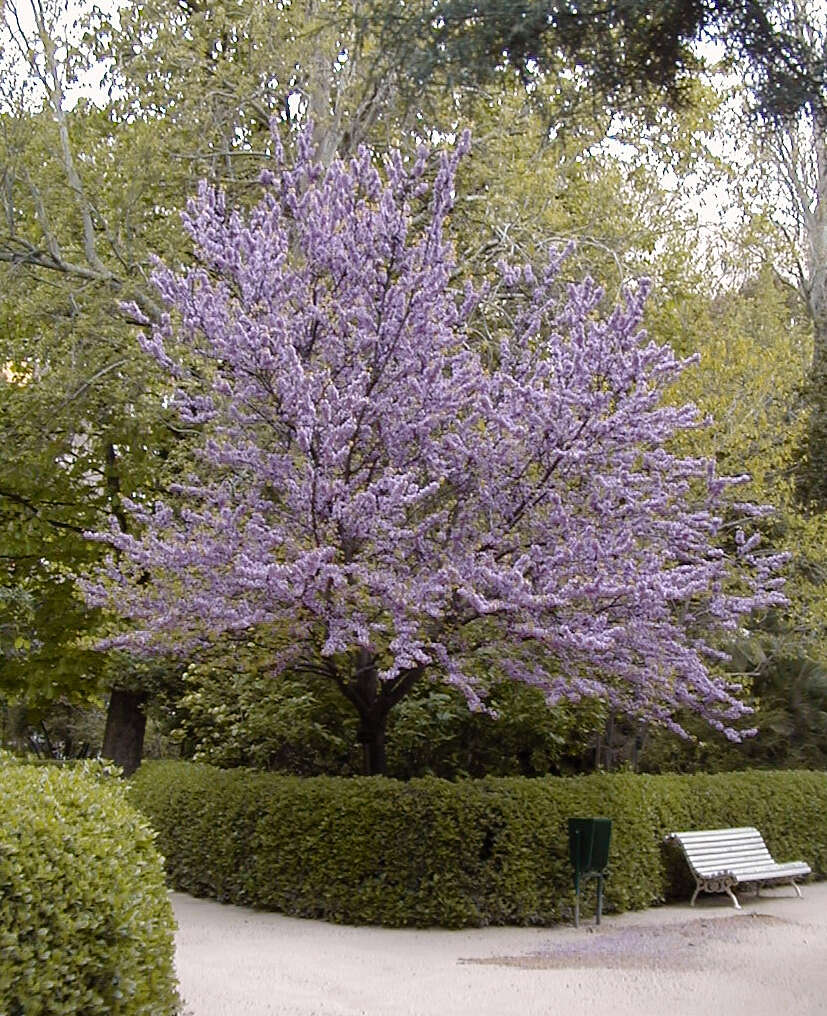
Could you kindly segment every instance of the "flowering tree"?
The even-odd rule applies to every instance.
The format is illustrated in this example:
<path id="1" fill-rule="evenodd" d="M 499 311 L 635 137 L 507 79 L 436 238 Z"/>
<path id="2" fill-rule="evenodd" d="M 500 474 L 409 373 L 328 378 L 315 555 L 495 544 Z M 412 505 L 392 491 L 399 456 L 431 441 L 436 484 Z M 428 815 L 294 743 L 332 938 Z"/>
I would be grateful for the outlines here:
<path id="1" fill-rule="evenodd" d="M 725 550 L 721 517 L 731 479 L 718 478 L 711 463 L 675 453 L 676 437 L 698 425 L 696 409 L 665 406 L 662 393 L 682 368 L 669 348 L 650 342 L 640 328 L 645 285 L 604 318 L 597 312 L 602 294 L 588 279 L 560 296 L 554 256 L 540 279 L 527 267 L 500 266 L 512 322 L 493 342 L 473 337 L 482 292 L 459 284 L 451 246 L 442 233 L 452 202 L 456 164 L 468 143 L 464 138 L 454 154 L 442 154 L 432 185 L 424 149 L 410 165 L 394 153 L 380 175 L 366 150 L 348 164 L 315 165 L 309 142 L 302 140 L 294 166 L 264 176 L 264 196 L 248 216 L 226 209 L 222 194 L 204 185 L 184 217 L 200 263 L 181 273 L 159 266 L 154 281 L 170 312 L 144 339 L 145 348 L 179 379 L 177 410 L 201 435 L 195 467 L 170 504 L 131 503 L 137 537 L 114 526 L 105 538 L 117 552 L 88 588 L 89 599 L 130 619 L 129 629 L 108 642 L 138 652 L 187 652 L 220 634 L 271 640 L 274 667 L 329 677 L 358 711 L 368 773 L 384 770 L 384 727 L 389 711 L 425 674 L 457 686 L 478 709 L 488 673 L 542 688 L 548 704 L 599 696 L 617 709 L 676 728 L 674 711 L 689 706 L 735 738 L 731 722 L 747 711 L 713 669 L 716 635 L 737 630 L 751 611 L 781 602 L 773 558 L 762 558 L 738 529 Z M 414 228 L 413 207 L 426 224 Z"/>

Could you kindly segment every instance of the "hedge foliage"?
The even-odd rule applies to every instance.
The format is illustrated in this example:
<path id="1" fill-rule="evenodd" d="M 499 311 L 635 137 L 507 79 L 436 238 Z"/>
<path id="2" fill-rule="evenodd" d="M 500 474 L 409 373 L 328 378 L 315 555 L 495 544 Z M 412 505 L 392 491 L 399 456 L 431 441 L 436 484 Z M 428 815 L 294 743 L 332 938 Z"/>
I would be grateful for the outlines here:
<path id="1" fill-rule="evenodd" d="M 157 830 L 172 886 L 195 895 L 345 923 L 455 927 L 494 924 L 549 924 L 567 917 L 573 905 L 572 873 L 568 858 L 567 819 L 572 816 L 605 816 L 614 820 L 606 905 L 615 910 L 643 908 L 685 890 L 685 868 L 662 844 L 663 836 L 674 830 L 739 825 L 757 825 L 778 860 L 805 859 L 821 878 L 827 873 L 827 772 L 755 772 L 712 775 L 596 774 L 572 778 L 490 779 L 452 783 L 430 777 L 405 783 L 382 778 L 293 777 L 247 770 L 224 770 L 186 762 L 145 763 L 131 781 L 131 796 Z"/>
<path id="2" fill-rule="evenodd" d="M 176 1012 L 178 1003 L 173 966 L 174 920 L 152 831 L 126 800 L 121 784 L 92 763 L 76 769 L 21 765 L 0 754 L 0 1013 L 7 1016 L 165 1016 Z"/>

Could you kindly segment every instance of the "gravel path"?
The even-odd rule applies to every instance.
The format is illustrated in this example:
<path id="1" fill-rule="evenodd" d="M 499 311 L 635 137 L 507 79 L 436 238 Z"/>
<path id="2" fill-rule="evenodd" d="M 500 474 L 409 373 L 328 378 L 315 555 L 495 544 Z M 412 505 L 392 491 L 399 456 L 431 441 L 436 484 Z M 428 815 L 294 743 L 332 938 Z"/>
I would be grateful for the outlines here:
<path id="1" fill-rule="evenodd" d="M 720 1012 L 726 1016 L 827 1016 L 827 881 L 804 886 L 802 901 L 787 887 L 742 896 L 743 912 L 735 912 L 726 897 L 703 897 L 694 910 L 683 904 L 605 918 L 601 927 L 493 928 L 460 931 L 353 928 L 287 917 L 171 894 L 179 926 L 176 960 L 187 1016 L 542 1016 L 708 1016 Z"/>

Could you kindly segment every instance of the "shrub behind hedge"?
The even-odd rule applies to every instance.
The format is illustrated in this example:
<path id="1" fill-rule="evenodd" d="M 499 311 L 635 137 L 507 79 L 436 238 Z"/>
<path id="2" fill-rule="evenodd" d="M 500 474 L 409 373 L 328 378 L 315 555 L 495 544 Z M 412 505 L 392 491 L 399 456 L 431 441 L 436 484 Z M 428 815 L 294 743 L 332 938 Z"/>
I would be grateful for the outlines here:
<path id="1" fill-rule="evenodd" d="M 152 831 L 124 798 L 123 790 L 111 776 L 94 776 L 92 767 L 71 770 L 20 765 L 0 756 L 0 1013 L 7 1016 L 167 1016 L 178 1010 L 173 969 L 173 918 Z"/>
<path id="2" fill-rule="evenodd" d="M 770 849 L 780 860 L 804 858 L 820 876 L 827 872 L 827 774 L 810 772 L 761 772 L 692 776 L 641 776 L 628 773 L 531 780 L 512 778 L 451 783 L 429 777 L 404 783 L 381 778 L 301 778 L 239 770 L 225 771 L 185 762 L 145 763 L 131 781 L 131 796 L 157 829 L 172 886 L 195 895 L 345 923 L 458 927 L 491 924 L 549 924 L 568 916 L 573 903 L 572 874 L 568 858 L 567 819 L 572 816 L 604 815 L 614 821 L 606 904 L 612 910 L 643 908 L 685 889 L 679 878 L 686 865 L 673 864 L 661 844 L 666 833 L 680 829 L 753 824 L 763 831 Z"/>

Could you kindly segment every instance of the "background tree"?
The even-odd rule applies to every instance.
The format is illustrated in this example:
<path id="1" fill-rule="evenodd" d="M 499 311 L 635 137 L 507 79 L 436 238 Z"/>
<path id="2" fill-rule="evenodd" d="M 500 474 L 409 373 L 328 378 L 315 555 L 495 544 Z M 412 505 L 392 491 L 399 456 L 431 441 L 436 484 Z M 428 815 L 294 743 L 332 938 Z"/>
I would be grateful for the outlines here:
<path id="1" fill-rule="evenodd" d="M 411 3 L 388 0 L 369 14 L 360 5 L 354 10 L 355 23 L 374 33 L 380 32 L 381 50 L 388 62 L 408 67 L 410 84 L 416 89 L 435 79 L 449 88 L 486 83 L 505 65 L 530 84 L 540 75 L 555 79 L 571 113 L 594 103 L 627 110 L 654 96 L 661 103 L 681 102 L 703 63 L 694 44 L 702 40 L 721 43 L 730 57 L 750 67 L 759 109 L 770 118 L 788 119 L 804 108 L 827 109 L 827 72 L 820 44 L 790 25 L 784 16 L 785 4 L 751 0 L 565 0 L 443 0 Z"/>
<path id="2" fill-rule="evenodd" d="M 800 378 L 793 386 L 782 380 L 777 391 L 786 393 L 786 426 L 775 428 L 777 452 L 768 451 L 764 461 L 774 464 L 769 474 L 758 466 L 757 476 L 776 476 L 763 495 L 779 507 L 774 539 L 792 551 L 789 573 L 790 608 L 773 622 L 759 654 L 753 651 L 759 684 L 764 684 L 778 702 L 777 689 L 787 686 L 789 709 L 808 695 L 812 675 L 824 667 L 827 620 L 824 591 L 827 580 L 827 524 L 825 492 L 827 465 L 827 251 L 825 240 L 827 165 L 825 130 L 827 123 L 823 86 L 801 93 L 802 99 L 784 114 L 770 115 L 761 103 L 767 81 L 758 64 L 744 66 L 746 86 L 737 88 L 728 133 L 738 146 L 731 158 L 737 170 L 729 186 L 733 197 L 727 271 L 743 309 L 759 304 L 750 288 L 761 278 L 765 297 L 771 294 L 782 315 L 771 311 L 766 321 L 774 322 L 775 340 L 765 344 L 767 358 L 787 350 Z M 827 40 L 827 17 L 822 4 L 799 0 L 766 4 L 768 20 L 795 43 L 791 51 L 807 53 L 816 77 L 824 75 Z M 744 402 L 754 406 L 766 393 L 759 382 L 755 397 Z M 756 335 L 765 330 L 755 318 L 750 325 Z M 772 677 L 772 659 L 778 659 L 780 674 Z M 798 352 L 789 346 L 789 339 L 799 335 Z"/>
<path id="3" fill-rule="evenodd" d="M 155 276 L 159 291 L 175 315 L 153 330 L 146 347 L 182 382 L 177 402 L 184 421 L 206 427 L 201 469 L 179 488 L 179 506 L 133 502 L 130 509 L 147 534 L 138 538 L 116 526 L 105 539 L 118 550 L 106 582 L 89 586 L 90 600 L 130 618 L 133 628 L 107 643 L 136 651 L 187 649 L 226 633 L 270 635 L 276 666 L 326 676 L 356 708 L 367 773 L 385 770 L 385 729 L 389 712 L 428 672 L 454 685 L 478 708 L 488 673 L 538 687 L 548 703 L 602 696 L 615 708 L 668 725 L 682 704 L 728 731 L 744 707 L 708 666 L 710 633 L 741 625 L 751 610 L 783 602 L 770 575 L 776 562 L 753 555 L 755 541 L 735 532 L 729 554 L 713 546 L 722 496 L 730 482 L 714 477 L 709 461 L 673 456 L 666 443 L 697 423 L 694 410 L 660 406 L 662 389 L 681 369 L 669 349 L 644 340 L 639 330 L 642 291 L 602 322 L 594 318 L 601 294 L 588 281 L 559 299 L 555 258 L 539 280 L 530 269 L 501 268 L 510 287 L 526 293 L 492 359 L 475 351 L 466 331 L 478 297 L 451 282 L 456 267 L 443 231 L 453 200 L 456 157 L 443 156 L 421 229 L 413 233 L 411 216 L 426 196 L 424 151 L 408 169 L 398 155 L 389 159 L 383 184 L 366 150 L 348 166 L 336 161 L 325 172 L 304 142 L 294 170 L 284 166 L 248 219 L 227 209 L 222 195 L 204 186 L 186 215 L 201 264 L 180 276 L 166 269 Z"/>
<path id="4" fill-rule="evenodd" d="M 0 484 L 0 512 L 4 520 L 2 562 L 8 582 L 30 593 L 34 611 L 29 653 L 4 661 L 0 683 L 10 698 L 22 695 L 34 708 L 63 697 L 73 700 L 93 698 L 108 681 L 104 660 L 81 646 L 80 638 L 95 624 L 73 582 L 98 552 L 82 533 L 101 516 L 119 512 L 120 490 L 129 491 L 128 473 L 144 474 L 157 418 L 146 414 L 152 372 L 129 371 L 132 337 L 118 303 L 123 296 L 138 299 L 149 313 L 134 255 L 133 201 L 112 177 L 119 153 L 109 136 L 107 116 L 87 105 L 71 113 L 68 93 L 90 61 L 77 46 L 57 4 L 34 5 L 28 11 L 10 2 L 3 7 L 3 81 L 0 99 L 0 171 L 2 182 L 0 362 L 4 363 L 0 409 L 6 452 Z M 134 696 L 121 667 L 113 698 Z M 123 199 L 121 219 L 110 217 L 112 198 Z M 144 718 L 135 700 L 132 718 L 139 728 Z"/>
<path id="5" fill-rule="evenodd" d="M 98 55 L 112 60 L 109 79 L 113 88 L 123 95 L 129 115 L 164 125 L 159 142 L 189 182 L 174 204 L 180 208 L 201 177 L 219 181 L 237 198 L 258 172 L 261 156 L 269 152 L 271 119 L 287 124 L 312 122 L 320 157 L 326 163 L 336 154 L 347 156 L 367 141 L 383 146 L 399 142 L 404 130 L 417 122 L 418 102 L 401 103 L 398 85 L 407 75 L 406 67 L 382 62 L 371 23 L 373 4 L 358 0 L 305 0 L 219 5 L 153 0 L 124 8 L 111 18 L 102 17 L 95 25 Z M 357 36 L 354 18 L 363 26 Z"/>
<path id="6" fill-rule="evenodd" d="M 740 674 L 750 703 L 755 709 L 756 737 L 735 746 L 686 720 L 699 743 L 679 744 L 676 739 L 647 733 L 640 760 L 643 767 L 715 770 L 760 765 L 818 765 L 827 755 L 827 726 L 823 710 L 823 571 L 819 577 L 818 560 L 823 559 L 825 543 L 820 516 L 802 512 L 797 500 L 796 479 L 808 422 L 807 402 L 802 396 L 811 366 L 813 330 L 804 301 L 765 264 L 756 275 L 711 297 L 706 291 L 713 269 L 700 263 L 694 293 L 684 273 L 680 288 L 682 300 L 662 301 L 654 323 L 659 334 L 682 334 L 682 344 L 700 352 L 699 366 L 682 374 L 674 394 L 678 402 L 691 398 L 718 423 L 692 438 L 694 452 L 713 456 L 721 470 L 744 469 L 751 477 L 742 494 L 757 502 L 775 506 L 774 515 L 762 525 L 769 543 L 789 553 L 785 591 L 790 601 L 783 610 L 770 612 L 747 636 L 737 635 L 729 642 L 733 672 Z M 738 252 L 736 231 L 729 252 L 731 263 L 748 268 L 752 264 L 749 250 Z"/>
<path id="7" fill-rule="evenodd" d="M 808 385 L 810 422 L 799 481 L 799 493 L 804 504 L 822 511 L 827 507 L 827 327 L 827 110 L 815 97 L 788 118 L 748 122 L 744 147 L 758 157 L 753 165 L 760 167 L 761 185 L 757 181 L 755 167 L 745 178 L 751 192 L 750 217 L 758 227 L 751 232 L 757 242 L 763 233 L 764 242 L 756 244 L 755 254 L 774 265 L 777 274 L 799 292 L 813 324 L 813 349 Z M 800 0 L 772 4 L 775 16 L 786 32 L 820 55 L 822 66 L 827 66 L 827 13 L 821 4 Z M 767 228 L 760 229 L 762 219 L 774 227 L 775 235 L 768 244 Z"/>

